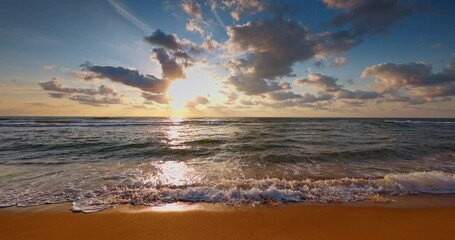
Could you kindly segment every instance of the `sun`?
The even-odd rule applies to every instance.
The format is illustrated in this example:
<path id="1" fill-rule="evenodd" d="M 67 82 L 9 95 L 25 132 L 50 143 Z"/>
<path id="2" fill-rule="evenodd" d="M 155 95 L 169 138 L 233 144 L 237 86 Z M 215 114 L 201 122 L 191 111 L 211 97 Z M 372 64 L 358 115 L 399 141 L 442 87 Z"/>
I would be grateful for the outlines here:
<path id="1" fill-rule="evenodd" d="M 215 100 L 219 97 L 220 93 L 219 92 L 220 88 L 219 83 L 221 82 L 213 77 L 214 74 L 208 70 L 199 66 L 197 66 L 187 71 L 187 79 L 174 81 L 170 86 L 168 90 L 167 95 L 172 99 L 170 105 L 172 109 L 174 116 L 183 116 L 188 113 L 185 107 L 186 103 L 194 99 L 198 96 L 202 96 L 210 98 L 211 101 Z"/>

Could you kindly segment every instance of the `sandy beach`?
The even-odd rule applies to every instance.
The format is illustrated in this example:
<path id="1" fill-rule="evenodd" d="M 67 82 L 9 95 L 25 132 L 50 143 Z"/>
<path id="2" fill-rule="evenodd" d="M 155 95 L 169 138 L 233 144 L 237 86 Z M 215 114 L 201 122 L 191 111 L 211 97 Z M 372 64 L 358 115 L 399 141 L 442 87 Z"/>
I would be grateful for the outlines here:
<path id="1" fill-rule="evenodd" d="M 0 209 L 0 225 L 1 239 L 165 239 L 455 239 L 455 195 L 430 195 L 428 196 L 412 196 L 396 198 L 390 203 L 374 203 L 370 202 L 331 204 L 288 204 L 280 206 L 253 206 L 234 207 L 215 204 L 199 204 L 195 205 L 173 204 L 157 208 L 130 206 L 126 205 L 93 214 L 72 213 L 68 204 L 51 205 L 23 208 L 12 207 Z"/>

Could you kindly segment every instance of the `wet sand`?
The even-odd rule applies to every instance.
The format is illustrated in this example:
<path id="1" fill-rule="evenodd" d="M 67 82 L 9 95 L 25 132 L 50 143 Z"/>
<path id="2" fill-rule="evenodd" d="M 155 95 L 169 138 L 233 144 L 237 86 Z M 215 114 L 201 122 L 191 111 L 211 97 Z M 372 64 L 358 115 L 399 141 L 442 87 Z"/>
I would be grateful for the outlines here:
<path id="1" fill-rule="evenodd" d="M 430 195 L 394 198 L 394 202 L 386 203 L 363 202 L 359 203 L 325 204 L 288 204 L 280 206 L 253 206 L 233 207 L 216 204 L 200 204 L 196 205 L 174 204 L 156 208 L 145 207 L 123 206 L 91 214 L 73 213 L 69 210 L 70 204 L 49 205 L 23 208 L 12 207 L 0 209 L 0 239 L 144 239 L 451 239 L 455 239 L 455 195 Z"/>

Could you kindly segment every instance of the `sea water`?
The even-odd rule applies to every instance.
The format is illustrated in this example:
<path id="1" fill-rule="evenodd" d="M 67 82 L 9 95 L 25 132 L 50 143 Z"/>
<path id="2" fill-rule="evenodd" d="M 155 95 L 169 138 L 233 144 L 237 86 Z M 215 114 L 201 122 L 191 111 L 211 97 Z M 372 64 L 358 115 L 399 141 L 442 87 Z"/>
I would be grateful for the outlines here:
<path id="1" fill-rule="evenodd" d="M 155 205 L 180 201 L 191 202 L 219 202 L 231 204 L 261 204 L 291 202 L 332 202 L 370 200 L 395 195 L 430 193 L 455 193 L 455 119 L 374 119 L 278 118 L 114 118 L 34 117 L 9 117 L 0 119 L 0 207 L 15 206 L 27 206 L 54 203 L 72 202 L 74 211 L 92 212 L 121 204 Z"/>

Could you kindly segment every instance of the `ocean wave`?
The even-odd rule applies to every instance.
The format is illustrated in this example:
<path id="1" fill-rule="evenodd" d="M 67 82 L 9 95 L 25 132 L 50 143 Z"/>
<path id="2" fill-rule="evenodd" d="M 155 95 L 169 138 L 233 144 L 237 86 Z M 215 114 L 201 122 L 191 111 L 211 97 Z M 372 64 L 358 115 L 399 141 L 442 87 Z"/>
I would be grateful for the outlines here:
<path id="1" fill-rule="evenodd" d="M 390 174 L 378 179 L 356 178 L 349 178 L 314 180 L 309 179 L 303 180 L 289 180 L 273 178 L 265 179 L 222 179 L 210 182 L 205 181 L 188 184 L 180 184 L 174 185 L 164 182 L 137 182 L 126 186 L 102 187 L 91 190 L 68 189 L 51 192 L 38 192 L 28 191 L 20 193 L 16 188 L 0 191 L 0 206 L 26 206 L 50 203 L 73 202 L 72 210 L 78 212 L 90 212 L 99 211 L 120 204 L 153 205 L 182 201 L 187 202 L 215 202 L 231 204 L 242 204 L 246 203 L 259 204 L 295 202 L 322 202 L 326 203 L 370 200 L 388 196 L 425 193 L 455 193 L 455 174 L 434 171 L 432 172 L 417 172 Z"/>
<path id="2" fill-rule="evenodd" d="M 407 124 L 455 124 L 455 122 L 454 120 L 450 121 L 444 120 L 407 120 L 384 120 L 384 122 L 389 123 Z"/>
<path id="3" fill-rule="evenodd" d="M 48 123 L 40 122 L 23 122 L 19 123 L 0 123 L 0 127 L 114 127 L 137 126 L 142 126 L 155 125 L 158 123 L 152 122 L 146 122 L 142 123 L 138 122 L 86 122 L 46 122 Z"/>
<path id="4" fill-rule="evenodd" d="M 147 126 L 155 125 L 160 126 L 187 125 L 200 125 L 204 126 L 223 125 L 231 124 L 236 123 L 243 123 L 239 121 L 223 120 L 190 120 L 174 121 L 171 119 L 150 119 L 146 121 L 144 120 L 142 121 L 117 118 L 88 118 L 86 119 L 73 119 L 69 120 L 63 119 L 42 119 L 35 120 L 31 119 L 19 120 L 13 120 L 9 119 L 5 121 L 0 121 L 0 127 L 104 127 Z"/>

